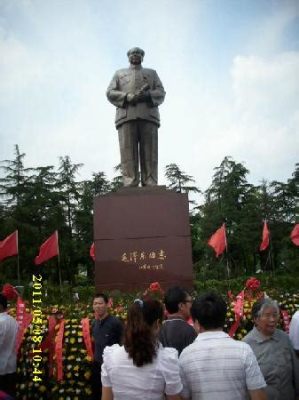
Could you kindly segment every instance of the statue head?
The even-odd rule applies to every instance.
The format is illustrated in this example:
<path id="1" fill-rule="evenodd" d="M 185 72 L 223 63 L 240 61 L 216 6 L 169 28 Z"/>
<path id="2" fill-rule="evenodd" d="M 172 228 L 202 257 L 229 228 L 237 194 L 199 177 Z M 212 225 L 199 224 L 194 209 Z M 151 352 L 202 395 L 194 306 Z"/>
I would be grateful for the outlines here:
<path id="1" fill-rule="evenodd" d="M 145 53 L 144 52 L 141 48 L 135 47 L 134 47 L 129 50 L 128 49 L 127 55 L 129 59 L 130 64 L 137 65 L 142 63 L 144 56 Z"/>

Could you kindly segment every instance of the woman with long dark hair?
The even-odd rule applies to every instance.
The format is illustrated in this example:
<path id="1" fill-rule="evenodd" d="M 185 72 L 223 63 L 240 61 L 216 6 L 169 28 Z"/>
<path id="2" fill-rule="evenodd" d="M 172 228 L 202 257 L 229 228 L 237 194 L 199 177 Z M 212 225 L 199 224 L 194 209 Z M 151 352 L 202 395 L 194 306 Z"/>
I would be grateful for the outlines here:
<path id="1" fill-rule="evenodd" d="M 162 400 L 166 394 L 166 400 L 180 400 L 181 398 L 179 394 L 182 389 L 182 385 L 179 373 L 178 356 L 177 350 L 170 348 L 163 348 L 158 339 L 158 333 L 163 316 L 163 308 L 161 303 L 156 300 L 148 300 L 144 301 L 137 299 L 129 308 L 128 313 L 123 346 L 115 345 L 105 348 L 103 355 L 102 376 L 102 383 L 103 387 L 102 396 L 102 400 Z"/>

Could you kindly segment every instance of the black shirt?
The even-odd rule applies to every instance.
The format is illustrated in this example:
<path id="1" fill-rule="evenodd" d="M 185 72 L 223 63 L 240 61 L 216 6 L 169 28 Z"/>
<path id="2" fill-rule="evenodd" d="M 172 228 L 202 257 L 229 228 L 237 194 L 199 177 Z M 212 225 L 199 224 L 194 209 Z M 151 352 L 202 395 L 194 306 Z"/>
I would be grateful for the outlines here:
<path id="1" fill-rule="evenodd" d="M 191 344 L 196 339 L 197 335 L 193 327 L 188 324 L 183 318 L 175 317 L 168 317 L 170 318 L 164 321 L 160 331 L 159 338 L 160 341 L 164 347 L 172 347 L 178 350 L 179 355 L 184 348 Z"/>
<path id="2" fill-rule="evenodd" d="M 95 344 L 95 348 L 94 359 L 97 362 L 102 363 L 103 359 L 102 360 L 103 351 L 106 346 L 110 346 L 117 343 L 120 344 L 122 339 L 123 327 L 121 321 L 117 318 L 113 316 L 109 315 L 107 317 L 101 320 L 94 320 L 92 324 L 92 335 L 94 339 Z"/>

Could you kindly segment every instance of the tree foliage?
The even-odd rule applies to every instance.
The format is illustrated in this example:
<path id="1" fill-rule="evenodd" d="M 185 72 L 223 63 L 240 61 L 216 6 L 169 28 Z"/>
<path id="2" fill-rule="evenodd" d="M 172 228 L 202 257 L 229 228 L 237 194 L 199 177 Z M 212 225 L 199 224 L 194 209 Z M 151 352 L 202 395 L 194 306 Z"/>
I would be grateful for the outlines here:
<path id="1" fill-rule="evenodd" d="M 166 165 L 166 170 L 165 175 L 167 179 L 169 182 L 168 188 L 179 193 L 188 193 L 192 192 L 199 193 L 199 189 L 195 186 L 189 184 L 195 182 L 194 178 L 186 173 L 180 169 L 178 165 L 174 163 L 173 163 Z"/>
<path id="2" fill-rule="evenodd" d="M 256 270 L 287 271 L 298 267 L 294 260 L 295 249 L 290 240 L 289 236 L 293 225 L 296 221 L 298 192 L 298 184 L 296 187 L 296 173 L 293 174 L 293 178 L 286 183 L 273 181 L 269 183 L 262 181 L 261 185 L 255 186 L 246 181 L 249 172 L 243 164 L 235 162 L 231 157 L 225 157 L 220 166 L 216 167 L 211 186 L 206 190 L 204 203 L 199 207 L 197 216 L 201 234 L 201 240 L 207 239 L 223 222 L 226 224 L 228 240 L 228 251 L 220 260 L 216 260 L 212 250 L 205 246 L 200 254 L 194 254 L 198 273 L 205 277 L 209 274 L 213 277 L 225 277 L 227 265 L 233 276 L 256 273 Z M 266 218 L 271 232 L 270 248 L 263 252 L 259 252 L 263 222 Z"/>
<path id="3" fill-rule="evenodd" d="M 199 206 L 195 207 L 190 215 L 190 222 L 194 265 L 199 279 L 216 278 L 226 278 L 228 269 L 231 277 L 245 274 L 253 274 L 257 270 L 276 272 L 293 272 L 298 270 L 298 249 L 291 242 L 289 236 L 293 226 L 298 220 L 299 164 L 296 163 L 294 172 L 287 182 L 262 182 L 256 186 L 248 182 L 248 169 L 242 164 L 227 156 L 214 170 L 211 186 L 204 192 L 204 202 Z M 14 159 L 1 161 L 0 196 L 0 240 L 17 229 L 19 230 L 19 261 L 22 278 L 28 280 L 34 270 L 33 259 L 37 255 L 40 244 L 57 229 L 59 233 L 60 253 L 60 266 L 62 273 L 62 279 L 74 283 L 78 271 L 85 269 L 92 283 L 94 265 L 89 255 L 89 249 L 93 239 L 93 197 L 118 190 L 122 185 L 119 164 L 115 169 L 116 177 L 109 181 L 103 171 L 94 172 L 89 180 L 80 180 L 78 177 L 82 164 L 76 164 L 67 156 L 59 158 L 59 165 L 57 169 L 50 165 L 33 168 L 25 168 L 25 156 L 16 144 L 14 151 Z M 166 176 L 168 183 L 168 189 L 181 193 L 199 193 L 194 178 L 179 168 L 177 164 L 172 163 L 166 166 Z M 210 236 L 224 221 L 227 228 L 228 252 L 218 260 L 207 243 Z M 8 258 L 0 264 L 0 281 L 9 280 L 13 282 L 17 279 L 17 265 L 15 258 Z M 259 247 L 264 219 L 267 219 L 271 234 L 271 248 L 261 253 Z M 43 266 L 45 278 L 58 283 L 57 260 L 52 259 Z"/>

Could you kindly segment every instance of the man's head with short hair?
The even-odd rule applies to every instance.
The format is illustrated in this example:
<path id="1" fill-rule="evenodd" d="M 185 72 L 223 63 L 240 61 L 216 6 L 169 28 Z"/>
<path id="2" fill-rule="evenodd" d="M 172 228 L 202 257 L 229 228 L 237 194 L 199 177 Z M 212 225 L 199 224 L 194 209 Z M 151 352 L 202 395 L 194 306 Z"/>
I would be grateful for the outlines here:
<path id="1" fill-rule="evenodd" d="M 108 296 L 105 294 L 103 293 L 99 293 L 95 295 L 93 301 L 93 309 L 96 316 L 96 318 L 102 319 L 106 317 L 108 314 Z"/>
<path id="2" fill-rule="evenodd" d="M 96 293 L 94 297 L 94 299 L 97 298 L 102 298 L 107 305 L 109 301 L 109 300 L 107 295 L 104 293 Z"/>
<path id="3" fill-rule="evenodd" d="M 184 289 L 180 287 L 176 286 L 177 287 L 172 287 L 167 290 L 164 297 L 164 302 L 166 310 L 170 314 L 180 314 L 183 318 L 188 319 L 190 316 L 190 310 L 192 302 L 192 299 L 189 293 Z"/>
<path id="4" fill-rule="evenodd" d="M 188 292 L 187 292 L 183 289 L 177 286 L 176 287 L 172 287 L 167 290 L 164 297 L 164 302 L 167 312 L 171 314 L 175 313 L 179 311 L 179 304 L 185 302 L 188 296 Z"/>
<path id="5" fill-rule="evenodd" d="M 198 322 L 200 326 L 206 330 L 214 330 L 223 329 L 225 322 L 227 307 L 226 303 L 221 296 L 214 292 L 208 292 L 196 299 L 194 301 L 191 308 L 191 315 L 194 322 Z"/>
<path id="6" fill-rule="evenodd" d="M 3 312 L 7 310 L 7 299 L 4 295 L 0 293 L 0 312 Z"/>

